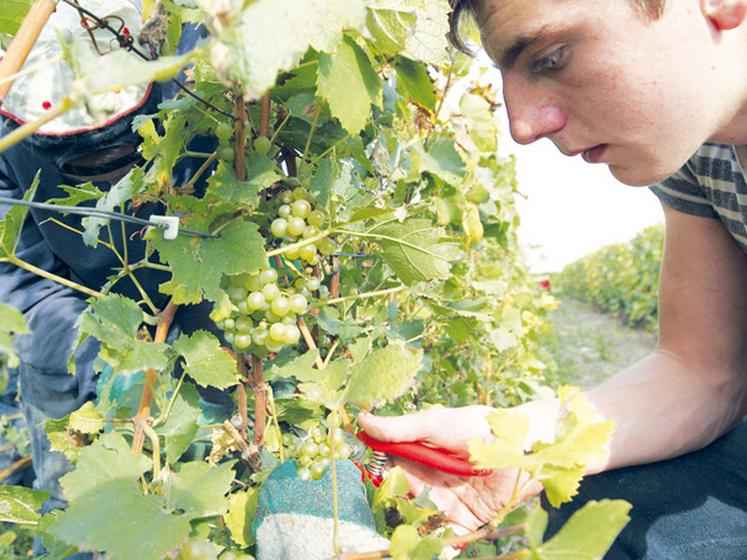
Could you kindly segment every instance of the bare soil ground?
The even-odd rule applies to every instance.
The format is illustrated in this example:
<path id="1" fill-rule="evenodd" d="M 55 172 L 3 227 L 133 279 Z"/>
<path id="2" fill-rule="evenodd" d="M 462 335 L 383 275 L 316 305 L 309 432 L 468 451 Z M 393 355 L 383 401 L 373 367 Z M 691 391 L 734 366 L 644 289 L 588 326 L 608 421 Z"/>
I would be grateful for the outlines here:
<path id="1" fill-rule="evenodd" d="M 629 328 L 621 324 L 617 318 L 594 309 L 591 305 L 574 299 L 558 296 L 561 305 L 550 314 L 551 332 L 547 337 L 546 349 L 550 351 L 558 365 L 558 379 L 559 383 L 577 385 L 584 389 L 590 388 L 649 354 L 656 346 L 656 334 Z"/>

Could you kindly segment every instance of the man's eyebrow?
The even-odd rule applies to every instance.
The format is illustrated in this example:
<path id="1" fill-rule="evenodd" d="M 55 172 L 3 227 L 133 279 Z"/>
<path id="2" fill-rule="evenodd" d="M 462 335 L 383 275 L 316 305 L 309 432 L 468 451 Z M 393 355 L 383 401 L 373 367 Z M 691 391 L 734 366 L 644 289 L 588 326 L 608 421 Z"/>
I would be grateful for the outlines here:
<path id="1" fill-rule="evenodd" d="M 530 35 L 525 35 L 519 36 L 503 54 L 497 64 L 498 68 L 503 69 L 511 69 L 523 52 L 533 45 L 543 40 L 547 35 L 551 34 L 550 26 L 544 26 Z"/>

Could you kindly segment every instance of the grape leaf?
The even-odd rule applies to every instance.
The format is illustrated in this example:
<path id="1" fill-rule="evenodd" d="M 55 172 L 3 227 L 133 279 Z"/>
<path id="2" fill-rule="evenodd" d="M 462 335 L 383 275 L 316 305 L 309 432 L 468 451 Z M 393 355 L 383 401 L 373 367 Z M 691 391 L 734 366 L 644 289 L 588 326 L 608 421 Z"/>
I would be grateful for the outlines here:
<path id="1" fill-rule="evenodd" d="M 232 494 L 229 498 L 230 505 L 228 513 L 224 517 L 225 522 L 231 534 L 232 540 L 244 549 L 254 544 L 254 540 L 252 528 L 253 520 L 258 506 L 259 492 L 258 488 L 249 488 L 248 490 Z"/>
<path id="2" fill-rule="evenodd" d="M 432 173 L 450 184 L 458 184 L 466 172 L 464 161 L 459 153 L 456 149 L 453 140 L 446 138 L 441 138 L 434 142 L 426 149 L 420 144 L 416 144 L 412 149 L 422 157 L 422 170 Z"/>
<path id="3" fill-rule="evenodd" d="M 102 346 L 99 356 L 108 363 L 119 373 L 133 373 L 150 369 L 162 370 L 166 368 L 169 362 L 168 350 L 169 348 L 167 344 L 150 342 L 134 339 L 126 340 L 127 346 L 123 349 L 112 351 Z"/>
<path id="4" fill-rule="evenodd" d="M 95 434 L 101 431 L 105 425 L 103 417 L 92 401 L 88 401 L 80 408 L 70 414 L 69 419 L 68 426 L 70 430 L 74 430 L 84 434 Z"/>
<path id="5" fill-rule="evenodd" d="M 105 194 L 103 197 L 99 198 L 96 204 L 96 209 L 107 211 L 113 211 L 118 207 L 124 208 L 125 203 L 129 201 L 143 190 L 144 186 L 143 178 L 144 172 L 142 168 L 134 168 Z M 107 218 L 93 217 L 89 216 L 82 219 L 82 223 L 84 230 L 82 237 L 85 244 L 90 247 L 97 247 L 99 233 L 101 228 L 111 221 Z"/>
<path id="6" fill-rule="evenodd" d="M 382 401 L 390 401 L 403 394 L 412 383 L 421 366 L 422 351 L 408 348 L 403 345 L 393 343 L 383 348 L 372 351 L 369 355 L 352 367 L 351 374 L 344 396 L 345 402 L 353 402 L 365 408 Z"/>
<path id="7" fill-rule="evenodd" d="M 460 109 L 462 113 L 470 122 L 469 131 L 470 137 L 477 147 L 482 152 L 494 152 L 497 150 L 498 134 L 498 127 L 494 113 L 489 103 L 481 96 L 474 94 L 466 93 L 460 101 Z"/>
<path id="8" fill-rule="evenodd" d="M 15 35 L 29 10 L 32 4 L 32 0 L 4 0 L 3 4 L 3 8 L 0 12 L 0 33 L 10 35 Z"/>
<path id="9" fill-rule="evenodd" d="M 165 240 L 159 231 L 152 241 L 162 259 L 171 265 L 173 273 L 172 280 L 161 285 L 160 289 L 163 293 L 172 294 L 175 303 L 199 303 L 203 296 L 212 301 L 219 297 L 222 276 L 253 272 L 266 265 L 266 258 L 263 238 L 258 232 L 258 226 L 250 221 L 234 220 L 215 239 L 200 239 L 192 237 L 181 236 L 173 240 Z"/>
<path id="10" fill-rule="evenodd" d="M 19 486 L 6 486 L 0 485 L 0 522 L 4 522 L 20 524 L 35 525 L 38 523 L 40 516 L 37 511 L 49 496 L 49 492 L 43 491 L 32 490 L 28 488 Z"/>
<path id="11" fill-rule="evenodd" d="M 235 360 L 227 351 L 222 348 L 218 339 L 207 331 L 197 331 L 191 335 L 181 335 L 173 344 L 174 349 L 181 354 L 186 362 L 184 368 L 187 374 L 201 386 L 206 387 L 211 386 L 220 389 L 224 389 L 237 383 L 237 365 Z"/>
<path id="12" fill-rule="evenodd" d="M 165 446 L 168 459 L 173 465 L 191 444 L 199 429 L 197 421 L 200 415 L 199 396 L 197 389 L 193 384 L 185 382 L 176 397 L 166 422 L 156 428 L 157 433 L 165 438 Z"/>
<path id="13" fill-rule="evenodd" d="M 102 487 L 109 483 L 120 480 L 129 482 L 135 480 L 150 468 L 151 462 L 145 456 L 133 454 L 126 440 L 116 430 L 100 437 L 90 446 L 84 448 L 80 454 L 76 469 L 62 477 L 60 481 L 66 499 L 72 502 L 77 500 L 85 494 L 94 494 Z"/>
<path id="14" fill-rule="evenodd" d="M 365 126 L 371 114 L 371 105 L 381 106 L 382 87 L 381 81 L 373 69 L 366 53 L 350 38 L 346 36 L 333 54 L 321 54 L 319 65 L 318 95 L 328 102 L 333 116 L 337 118 L 345 129 L 352 135 L 358 134 Z"/>
<path id="15" fill-rule="evenodd" d="M 418 63 L 404 57 L 397 57 L 393 63 L 397 71 L 397 87 L 399 92 L 405 97 L 409 98 L 414 102 L 431 111 L 435 111 L 436 97 L 433 88 L 433 84 L 424 66 Z"/>
<path id="16" fill-rule="evenodd" d="M 406 42 L 406 47 L 402 54 L 412 59 L 428 64 L 440 65 L 447 62 L 449 45 L 447 38 L 449 30 L 448 15 L 451 10 L 448 0 L 432 0 L 425 3 L 425 9 L 418 9 L 415 28 Z"/>
<path id="17" fill-rule="evenodd" d="M 231 461 L 214 467 L 205 462 L 195 462 L 183 463 L 178 473 L 174 475 L 174 483 L 170 490 L 169 499 L 170 506 L 176 510 L 180 510 L 191 519 L 216 515 L 222 515 L 228 511 L 229 503 L 226 495 L 230 490 L 231 484 L 236 475 L 233 469 L 235 462 Z"/>
<path id="18" fill-rule="evenodd" d="M 79 319 L 79 331 L 91 335 L 112 348 L 117 349 L 123 349 L 133 340 L 143 319 L 143 312 L 133 300 L 118 294 L 109 294 L 93 301 Z"/>
<path id="19" fill-rule="evenodd" d="M 45 203 L 50 204 L 69 206 L 78 206 L 85 202 L 99 199 L 106 194 L 97 188 L 92 182 L 88 182 L 73 186 L 65 185 L 60 185 L 59 188 L 65 192 L 69 196 L 49 199 Z"/>
<path id="20" fill-rule="evenodd" d="M 282 178 L 277 172 L 275 163 L 265 155 L 249 152 L 246 162 L 251 174 L 247 181 L 239 181 L 232 166 L 222 160 L 218 165 L 215 172 L 208 181 L 208 196 L 216 196 L 223 202 L 233 205 L 255 205 L 258 192 L 266 188 Z"/>
<path id="21" fill-rule="evenodd" d="M 434 227 L 428 219 L 409 219 L 402 223 L 388 223 L 375 227 L 371 231 L 381 248 L 380 255 L 406 285 L 411 285 L 417 282 L 448 278 L 450 274 L 450 263 L 458 259 L 461 253 L 457 245 L 450 243 L 442 243 L 438 229 Z"/>
<path id="22" fill-rule="evenodd" d="M 313 367 L 319 355 L 319 351 L 315 349 L 311 349 L 304 354 L 297 357 L 284 365 L 280 366 L 273 364 L 266 373 L 266 377 L 267 381 L 272 381 L 294 377 L 301 381 L 316 379 L 316 373 L 314 373 Z"/>
<path id="23" fill-rule="evenodd" d="M 213 54 L 213 61 L 217 68 L 224 71 L 232 78 L 241 83 L 248 98 L 256 99 L 262 96 L 275 82 L 278 72 L 292 69 L 310 47 L 323 52 L 332 52 L 337 47 L 344 29 L 359 29 L 365 24 L 365 9 L 361 0 L 261 0 L 255 0 L 243 12 L 240 25 L 220 38 L 229 50 L 225 61 Z"/>
<path id="24" fill-rule="evenodd" d="M 307 377 L 299 385 L 299 390 L 307 396 L 312 401 L 324 404 L 328 409 L 334 409 L 340 407 L 340 400 L 343 392 L 341 388 L 348 376 L 351 364 L 347 359 L 342 358 L 333 361 L 322 370 L 311 369 L 306 373 Z M 297 372 L 296 377 L 302 374 Z"/>
<path id="25" fill-rule="evenodd" d="M 603 557 L 612 544 L 619 533 L 630 519 L 628 513 L 632 507 L 630 503 L 620 500 L 589 501 L 583 508 L 573 514 L 570 518 L 554 537 L 532 551 L 538 560 L 564 560 L 570 558 L 577 560 L 593 560 Z"/>
<path id="26" fill-rule="evenodd" d="M 29 209 L 26 207 L 16 205 L 10 208 L 5 214 L 0 221 L 0 258 L 7 258 L 13 256 L 18 243 L 23 225 Z M 38 170 L 31 185 L 23 196 L 23 200 L 28 201 L 34 200 L 33 199 L 39 184 L 40 172 Z"/>
<path id="27" fill-rule="evenodd" d="M 367 28 L 374 38 L 376 49 L 383 54 L 389 56 L 394 56 L 405 48 L 406 43 L 414 28 L 417 20 L 417 15 L 411 11 L 384 9 L 369 6 L 366 20 Z"/>
<path id="28" fill-rule="evenodd" d="M 190 532 L 189 516 L 170 514 L 161 507 L 161 498 L 151 495 L 145 496 L 141 493 L 135 480 L 112 479 L 101 484 L 96 488 L 80 494 L 50 526 L 49 532 L 55 537 L 82 550 L 95 550 L 105 552 L 107 557 L 113 560 L 160 560 L 170 551 L 179 548 Z M 128 453 L 134 457 L 128 448 Z"/>
<path id="29" fill-rule="evenodd" d="M 0 303 L 0 332 L 11 332 L 17 334 L 26 334 L 30 332 L 27 326 L 26 326 L 23 314 L 15 308 L 7 304 Z"/>

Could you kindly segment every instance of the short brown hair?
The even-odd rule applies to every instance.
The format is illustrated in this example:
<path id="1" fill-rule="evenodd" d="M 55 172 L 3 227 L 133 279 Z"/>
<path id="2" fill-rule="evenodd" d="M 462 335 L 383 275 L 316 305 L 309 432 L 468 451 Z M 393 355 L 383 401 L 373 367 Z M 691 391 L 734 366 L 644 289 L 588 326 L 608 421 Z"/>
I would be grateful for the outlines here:
<path id="1" fill-rule="evenodd" d="M 459 50 L 468 54 L 473 54 L 471 50 L 464 42 L 460 34 L 459 29 L 462 18 L 465 14 L 470 14 L 474 16 L 476 13 L 476 5 L 481 0 L 450 0 L 452 11 L 449 17 L 450 30 L 448 34 L 449 41 Z M 656 20 L 663 14 L 664 5 L 666 0 L 628 0 L 632 3 L 651 19 Z"/>

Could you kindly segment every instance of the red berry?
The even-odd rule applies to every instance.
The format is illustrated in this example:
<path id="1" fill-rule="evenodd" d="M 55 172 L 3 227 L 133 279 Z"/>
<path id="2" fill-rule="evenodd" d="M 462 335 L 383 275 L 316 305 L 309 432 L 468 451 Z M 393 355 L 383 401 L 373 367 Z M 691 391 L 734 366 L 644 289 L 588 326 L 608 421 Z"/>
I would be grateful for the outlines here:
<path id="1" fill-rule="evenodd" d="M 48 110 L 51 109 L 52 105 L 53 104 L 49 101 L 45 101 L 42 103 L 42 107 L 44 110 Z"/>
<path id="2" fill-rule="evenodd" d="M 122 30 L 122 34 L 126 36 L 128 36 L 130 35 L 130 31 L 128 27 L 124 27 Z"/>

